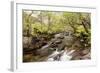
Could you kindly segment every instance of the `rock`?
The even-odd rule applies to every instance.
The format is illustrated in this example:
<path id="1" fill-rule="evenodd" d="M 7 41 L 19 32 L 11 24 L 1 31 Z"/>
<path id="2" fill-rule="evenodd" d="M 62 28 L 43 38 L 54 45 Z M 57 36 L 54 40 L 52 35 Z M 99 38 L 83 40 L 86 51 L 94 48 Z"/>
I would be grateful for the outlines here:
<path id="1" fill-rule="evenodd" d="M 71 54 L 72 56 L 72 60 L 80 60 L 81 59 L 83 55 L 81 50 L 77 50 L 75 51 Z"/>
<path id="2" fill-rule="evenodd" d="M 55 34 L 54 37 L 57 38 L 62 38 L 60 39 L 64 38 L 64 37 L 62 33 L 58 33 L 60 34 Z"/>
<path id="3" fill-rule="evenodd" d="M 23 44 L 28 44 L 29 38 L 30 37 L 23 37 Z"/>
<path id="4" fill-rule="evenodd" d="M 33 38 L 29 37 L 23 37 L 23 48 L 28 48 L 28 47 L 31 43 L 31 39 Z"/>
<path id="5" fill-rule="evenodd" d="M 23 62 L 30 62 L 32 59 L 32 54 L 27 54 L 23 56 Z"/>
<path id="6" fill-rule="evenodd" d="M 31 43 L 32 37 L 23 37 L 23 42 L 24 44 Z"/>
<path id="7" fill-rule="evenodd" d="M 54 59 L 53 58 L 49 58 L 45 61 L 54 61 Z"/>
<path id="8" fill-rule="evenodd" d="M 81 60 L 82 58 L 82 56 L 74 56 L 74 58 L 73 56 L 71 60 Z"/>
<path id="9" fill-rule="evenodd" d="M 58 46 L 58 44 L 52 43 L 50 46 L 50 47 L 55 48 L 59 47 Z"/>
<path id="10" fill-rule="evenodd" d="M 84 54 L 88 54 L 90 51 L 90 49 L 86 49 L 81 52 Z"/>
<path id="11" fill-rule="evenodd" d="M 91 53 L 89 51 L 89 53 L 83 56 L 82 58 L 85 59 L 91 59 Z"/>
<path id="12" fill-rule="evenodd" d="M 58 44 L 62 43 L 63 42 L 59 39 L 53 43 Z"/>
<path id="13" fill-rule="evenodd" d="M 41 50 L 42 50 L 47 48 L 51 45 L 49 44 L 42 46 Z"/>
<path id="14" fill-rule="evenodd" d="M 53 50 L 49 48 L 44 48 L 46 49 L 38 49 L 37 52 L 40 56 L 46 56 L 50 55 L 53 51 Z"/>
<path id="15" fill-rule="evenodd" d="M 65 45 L 70 47 L 71 45 L 72 47 L 73 41 L 74 41 L 72 36 L 64 36 L 64 39 L 62 39 L 62 43 Z"/>
<path id="16" fill-rule="evenodd" d="M 91 58 L 89 49 L 84 49 L 86 50 L 78 50 L 76 51 L 72 54 L 73 56 L 72 60 L 79 60 L 90 59 Z"/>
<path id="17" fill-rule="evenodd" d="M 69 32 L 65 32 L 64 34 L 65 36 L 69 36 Z"/>
<path id="18" fill-rule="evenodd" d="M 58 49 L 61 50 L 63 50 L 65 47 L 66 46 L 65 43 L 62 42 L 62 43 L 58 45 Z"/>
<path id="19" fill-rule="evenodd" d="M 31 43 L 34 44 L 35 44 L 40 41 L 37 37 L 32 37 Z"/>

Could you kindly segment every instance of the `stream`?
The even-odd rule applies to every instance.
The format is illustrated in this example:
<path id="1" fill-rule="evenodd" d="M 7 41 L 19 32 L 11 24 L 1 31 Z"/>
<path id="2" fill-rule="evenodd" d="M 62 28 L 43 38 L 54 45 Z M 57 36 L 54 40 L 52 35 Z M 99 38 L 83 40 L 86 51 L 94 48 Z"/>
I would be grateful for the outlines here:
<path id="1" fill-rule="evenodd" d="M 85 53 L 84 55 L 84 50 L 78 50 L 78 51 L 74 49 L 73 48 L 72 46 L 74 42 L 75 42 L 73 38 L 74 38 L 71 32 L 67 32 L 65 33 L 59 33 L 54 35 L 54 38 L 50 38 L 52 39 L 40 48 L 39 46 L 40 44 L 38 43 L 33 42 L 35 43 L 32 45 L 32 48 L 31 53 L 27 54 L 24 55 L 24 58 L 25 62 L 29 62 L 30 61 L 34 62 L 47 61 L 67 61 L 81 59 L 90 59 L 90 50 L 87 50 L 86 48 Z M 29 40 L 25 38 L 25 39 L 24 41 L 26 46 L 27 42 L 25 40 Z M 32 49 L 35 47 L 39 48 L 38 47 L 41 49 Z M 39 43 L 41 41 L 39 40 L 38 40 Z M 36 40 L 35 38 L 35 41 L 38 41 Z M 33 45 L 37 44 L 36 45 L 36 46 Z"/>

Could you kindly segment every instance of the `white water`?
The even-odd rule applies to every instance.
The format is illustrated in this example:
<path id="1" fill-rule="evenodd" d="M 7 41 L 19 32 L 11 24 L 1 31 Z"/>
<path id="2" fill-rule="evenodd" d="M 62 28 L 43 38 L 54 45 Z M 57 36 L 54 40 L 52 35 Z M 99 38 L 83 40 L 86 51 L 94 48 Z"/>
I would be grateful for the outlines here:
<path id="1" fill-rule="evenodd" d="M 73 50 L 72 49 L 69 53 L 67 50 L 65 51 L 64 52 L 60 58 L 60 61 L 68 61 L 73 57 L 69 54 L 71 54 L 75 51 Z"/>
<path id="2" fill-rule="evenodd" d="M 55 51 L 49 56 L 48 57 L 47 61 L 69 61 L 72 57 L 72 55 L 71 54 L 76 50 L 72 50 L 69 52 L 66 50 L 64 50 L 60 52 L 57 51 L 57 48 L 56 51 Z M 56 60 L 55 58 L 56 56 Z M 60 55 L 60 56 L 59 57 L 59 55 Z"/>

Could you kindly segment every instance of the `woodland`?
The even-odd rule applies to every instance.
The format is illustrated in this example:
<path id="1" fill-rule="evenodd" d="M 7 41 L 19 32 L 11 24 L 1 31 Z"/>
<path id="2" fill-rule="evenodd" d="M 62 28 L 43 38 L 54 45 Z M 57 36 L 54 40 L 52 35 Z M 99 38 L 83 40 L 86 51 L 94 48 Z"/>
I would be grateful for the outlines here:
<path id="1" fill-rule="evenodd" d="M 23 28 L 22 33 L 23 31 L 23 36 L 22 34 L 23 39 L 22 44 L 23 42 L 23 62 L 39 62 L 56 61 L 65 61 L 80 60 L 84 60 L 91 59 L 91 14 L 86 12 L 78 12 L 60 11 L 45 11 L 27 10 L 23 10 L 22 12 Z"/>

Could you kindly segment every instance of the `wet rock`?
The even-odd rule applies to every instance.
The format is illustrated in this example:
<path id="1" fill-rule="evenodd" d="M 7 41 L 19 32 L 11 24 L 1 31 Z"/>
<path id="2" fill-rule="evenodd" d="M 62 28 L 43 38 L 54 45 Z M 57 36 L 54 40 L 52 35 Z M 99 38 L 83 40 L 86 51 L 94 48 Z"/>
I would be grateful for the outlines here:
<path id="1" fill-rule="evenodd" d="M 46 56 L 50 55 L 53 51 L 53 50 L 49 48 L 44 48 L 46 49 L 41 49 L 37 50 L 38 55 L 42 56 Z"/>
<path id="2" fill-rule="evenodd" d="M 49 44 L 45 44 L 47 45 L 42 46 L 41 50 L 46 49 L 51 45 Z"/>
<path id="3" fill-rule="evenodd" d="M 72 55 L 72 60 L 78 60 L 82 59 L 83 54 L 81 50 L 77 50 L 73 52 Z"/>
<path id="4" fill-rule="evenodd" d="M 91 53 L 89 51 L 89 53 L 83 56 L 83 59 L 91 59 Z"/>
<path id="5" fill-rule="evenodd" d="M 84 54 L 88 54 L 90 51 L 90 49 L 86 49 L 81 52 Z"/>
<path id="6" fill-rule="evenodd" d="M 56 41 L 55 40 L 55 44 L 59 44 L 63 42 L 59 39 Z"/>
<path id="7" fill-rule="evenodd" d="M 52 43 L 50 46 L 50 47 L 55 48 L 59 47 L 58 46 L 58 44 Z"/>

